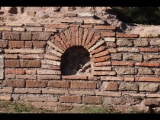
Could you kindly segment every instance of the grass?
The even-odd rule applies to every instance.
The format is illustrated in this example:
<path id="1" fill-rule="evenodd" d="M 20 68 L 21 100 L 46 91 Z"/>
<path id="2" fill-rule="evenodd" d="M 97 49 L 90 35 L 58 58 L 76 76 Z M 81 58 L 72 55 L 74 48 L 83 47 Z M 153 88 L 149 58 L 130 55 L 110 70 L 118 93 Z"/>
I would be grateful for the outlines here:
<path id="1" fill-rule="evenodd" d="M 39 108 L 36 108 L 30 105 L 24 104 L 24 103 L 8 101 L 0 101 L 0 113 L 6 113 L 10 114 L 13 113 L 20 113 L 24 114 L 33 113 L 82 113 L 87 114 L 85 113 L 90 114 L 121 114 L 121 112 L 110 108 L 106 106 L 102 106 L 102 105 L 98 107 L 97 106 L 93 106 L 91 107 L 85 106 L 77 108 L 73 108 L 69 110 L 61 111 L 56 111 Z M 134 114 L 139 113 L 135 110 L 132 110 L 128 112 L 130 114 Z"/>

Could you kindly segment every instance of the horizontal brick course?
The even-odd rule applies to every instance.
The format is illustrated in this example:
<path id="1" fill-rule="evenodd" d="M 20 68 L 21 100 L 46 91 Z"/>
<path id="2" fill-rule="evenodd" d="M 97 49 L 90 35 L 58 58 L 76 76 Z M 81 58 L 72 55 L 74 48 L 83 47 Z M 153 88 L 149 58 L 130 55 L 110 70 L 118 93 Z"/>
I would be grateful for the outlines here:
<path id="1" fill-rule="evenodd" d="M 72 81 L 71 84 L 71 88 L 75 88 L 80 89 L 80 88 L 89 89 L 95 89 L 96 87 L 96 82 L 84 82 L 76 81 Z"/>
<path id="2" fill-rule="evenodd" d="M 27 80 L 26 83 L 26 87 L 29 88 L 42 88 L 47 86 L 47 81 L 43 80 L 45 81 L 41 80 Z"/>
<path id="3" fill-rule="evenodd" d="M 69 88 L 70 84 L 70 82 L 68 81 L 59 81 L 53 80 L 55 81 L 50 81 L 48 82 L 48 86 L 51 87 L 64 88 Z"/>
<path id="4" fill-rule="evenodd" d="M 60 102 L 71 103 L 81 103 L 81 97 L 79 96 L 61 96 L 60 98 Z"/>

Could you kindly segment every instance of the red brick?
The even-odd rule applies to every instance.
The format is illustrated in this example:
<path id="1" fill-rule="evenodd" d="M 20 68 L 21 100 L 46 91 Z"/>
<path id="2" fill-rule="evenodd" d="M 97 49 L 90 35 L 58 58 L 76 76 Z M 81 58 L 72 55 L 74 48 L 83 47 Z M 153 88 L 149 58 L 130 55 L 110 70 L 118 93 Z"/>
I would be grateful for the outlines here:
<path id="1" fill-rule="evenodd" d="M 105 62 L 94 63 L 94 66 L 97 67 L 102 66 L 111 65 L 111 62 L 109 61 Z"/>
<path id="2" fill-rule="evenodd" d="M 88 44 L 91 40 L 92 39 L 95 32 L 93 31 L 92 30 L 89 34 L 85 43 L 85 46 L 89 45 Z"/>
<path id="3" fill-rule="evenodd" d="M 9 45 L 8 43 L 9 48 L 24 48 L 24 41 L 9 41 Z"/>
<path id="4" fill-rule="evenodd" d="M 136 66 L 149 67 L 159 67 L 160 65 L 160 63 L 155 63 L 143 62 L 136 62 L 135 64 Z"/>
<path id="5" fill-rule="evenodd" d="M 71 33 L 71 38 L 72 46 L 75 45 L 76 45 L 76 27 L 70 27 Z"/>
<path id="6" fill-rule="evenodd" d="M 75 32 L 76 36 L 76 43 L 75 43 L 77 47 L 79 44 L 79 27 L 76 27 L 76 34 Z"/>
<path id="7" fill-rule="evenodd" d="M 51 34 L 52 33 L 46 32 L 34 32 L 36 33 L 32 33 L 32 40 L 48 40 L 50 38 Z"/>
<path id="8" fill-rule="evenodd" d="M 66 24 L 46 24 L 45 27 L 58 28 L 68 28 L 70 26 Z"/>
<path id="9" fill-rule="evenodd" d="M 78 45 L 81 46 L 82 44 L 83 32 L 83 28 L 79 28 L 79 35 L 78 39 L 79 37 L 78 41 Z"/>
<path id="10" fill-rule="evenodd" d="M 5 60 L 5 67 L 20 67 L 20 63 L 19 60 Z"/>
<path id="11" fill-rule="evenodd" d="M 66 37 L 64 33 L 62 32 L 61 31 L 60 36 L 61 38 L 64 42 L 67 48 L 71 47 L 70 46 L 69 42 L 68 42 Z"/>
<path id="12" fill-rule="evenodd" d="M 140 50 L 140 52 L 158 52 L 160 50 L 157 48 L 139 48 Z"/>
<path id="13" fill-rule="evenodd" d="M 51 94 L 68 94 L 68 90 L 64 90 L 60 89 L 61 90 L 57 89 L 59 90 L 51 89 L 42 89 L 42 93 Z"/>
<path id="14" fill-rule="evenodd" d="M 65 31 L 64 32 L 66 37 L 69 45 L 71 46 L 72 45 L 71 40 L 71 35 L 68 29 Z"/>
<path id="15" fill-rule="evenodd" d="M 117 97 L 121 96 L 121 92 L 108 92 L 110 91 L 106 92 L 100 92 L 102 91 L 98 92 L 100 91 L 96 91 L 96 95 L 105 96 L 110 96 Z"/>
<path id="16" fill-rule="evenodd" d="M 86 46 L 86 49 L 88 49 L 94 45 L 101 37 L 98 33 L 97 35 L 95 35 L 91 42 Z"/>
<path id="17" fill-rule="evenodd" d="M 116 47 L 116 44 L 112 42 L 107 42 L 106 45 L 108 47 Z"/>
<path id="18" fill-rule="evenodd" d="M 17 74 L 16 79 L 21 79 L 26 80 L 30 79 L 28 80 L 35 80 L 37 77 L 34 75 L 18 75 Z"/>
<path id="19" fill-rule="evenodd" d="M 139 37 L 139 34 L 128 34 L 118 33 L 117 32 L 116 37 L 122 37 L 131 38 L 135 38 Z"/>
<path id="20" fill-rule="evenodd" d="M 71 89 L 70 94 L 81 95 L 94 95 L 94 91 L 85 91 L 87 90 L 83 91 L 85 90 L 81 91 L 77 91 L 73 90 L 73 92 Z"/>
<path id="21" fill-rule="evenodd" d="M 8 41 L 6 40 L 0 40 L 0 48 L 6 48 L 8 44 Z"/>
<path id="22" fill-rule="evenodd" d="M 7 69 L 6 71 L 5 69 L 5 74 L 25 74 L 25 70 L 21 69 Z"/>
<path id="23" fill-rule="evenodd" d="M 68 13 L 64 14 L 64 17 L 77 17 L 77 14 L 75 13 Z"/>
<path id="24" fill-rule="evenodd" d="M 158 107 L 159 103 L 156 99 L 147 98 L 149 99 L 144 99 L 144 104 L 148 106 L 152 106 L 150 105 L 154 106 L 152 105 L 157 105 Z"/>
<path id="25" fill-rule="evenodd" d="M 18 58 L 18 55 L 14 54 L 7 54 L 6 53 L 5 58 L 14 58 L 12 59 L 16 58 L 14 59 Z"/>
<path id="26" fill-rule="evenodd" d="M 106 36 L 111 37 L 115 37 L 115 32 L 101 32 L 101 36 Z"/>
<path id="27" fill-rule="evenodd" d="M 40 60 L 22 60 L 21 63 L 21 67 L 40 67 L 41 63 Z"/>
<path id="28" fill-rule="evenodd" d="M 96 54 L 91 57 L 98 57 L 105 56 L 109 54 L 109 51 L 105 50 L 107 51 L 103 51 Z"/>
<path id="29" fill-rule="evenodd" d="M 23 80 L 4 80 L 3 85 L 3 86 L 8 87 L 17 87 L 21 88 L 25 87 L 25 81 Z"/>
<path id="30" fill-rule="evenodd" d="M 116 81 L 114 80 L 118 81 L 122 81 L 123 79 L 123 77 L 119 77 L 109 76 L 101 76 L 101 80 L 108 80 L 106 81 L 110 80 L 109 81 L 111 80 Z"/>
<path id="31" fill-rule="evenodd" d="M 137 77 L 136 76 L 135 81 L 145 81 L 150 82 L 148 81 L 153 82 L 160 82 L 160 78 L 156 77 Z"/>
<path id="32" fill-rule="evenodd" d="M 25 32 L 21 32 L 21 40 L 31 40 L 31 33 L 27 32 L 29 33 Z"/>
<path id="33" fill-rule="evenodd" d="M 80 27 L 85 28 L 92 28 L 94 26 L 92 25 L 80 25 Z"/>
<path id="34" fill-rule="evenodd" d="M 117 51 L 117 49 L 115 48 L 110 48 L 107 50 L 111 53 L 116 53 Z"/>
<path id="35" fill-rule="evenodd" d="M 32 41 L 25 41 L 25 48 L 32 48 Z"/>
<path id="36" fill-rule="evenodd" d="M 48 86 L 51 87 L 64 88 L 69 88 L 70 84 L 70 82 L 68 81 L 57 81 L 53 80 L 55 81 L 50 81 L 48 82 Z"/>
<path id="37" fill-rule="evenodd" d="M 115 30 L 117 28 L 114 26 L 106 26 L 102 25 L 100 26 L 94 26 L 94 29 L 104 29 L 111 30 Z"/>
<path id="38" fill-rule="evenodd" d="M 101 62 L 109 60 L 111 57 L 109 56 L 105 56 L 103 57 L 97 58 L 93 58 L 93 62 L 97 63 L 95 62 Z"/>
<path id="39" fill-rule="evenodd" d="M 94 70 L 93 75 L 116 75 L 116 72 L 114 71 L 95 71 Z"/>
<path id="40" fill-rule="evenodd" d="M 60 66 L 54 66 L 54 65 L 50 67 L 51 69 L 56 70 L 60 70 Z"/>
<path id="41" fill-rule="evenodd" d="M 134 81 L 135 78 L 133 77 L 124 77 L 124 81 Z"/>
<path id="42" fill-rule="evenodd" d="M 100 46 L 100 47 L 92 51 L 91 52 L 92 55 L 100 52 L 106 49 L 106 46 Z"/>
<path id="43" fill-rule="evenodd" d="M 96 84 L 97 86 L 96 82 L 90 82 L 76 81 L 71 81 L 71 88 L 75 88 L 80 89 L 84 88 L 85 89 L 96 89 Z"/>
<path id="44" fill-rule="evenodd" d="M 81 75 L 72 75 L 68 76 L 62 76 L 62 79 L 67 80 L 87 80 L 88 79 L 87 76 Z"/>
<path id="45" fill-rule="evenodd" d="M 43 55 L 41 54 L 36 54 L 28 55 L 20 54 L 19 57 L 25 59 L 33 59 L 37 58 L 35 59 L 42 58 L 43 58 Z"/>
<path id="46" fill-rule="evenodd" d="M 116 61 L 112 61 L 112 65 L 117 66 L 133 66 L 133 62 L 124 62 Z"/>
<path id="47" fill-rule="evenodd" d="M 60 96 L 60 102 L 71 103 L 81 103 L 81 97 L 79 96 Z"/>
<path id="48" fill-rule="evenodd" d="M 66 50 L 67 48 L 64 41 L 56 34 L 55 33 L 55 37 L 54 35 L 56 41 L 60 43 L 61 45 L 62 46 L 58 46 L 63 50 Z"/>
<path id="49" fill-rule="evenodd" d="M 82 46 L 86 45 L 85 44 L 85 42 L 87 37 L 88 31 L 89 30 L 85 28 L 83 33 Z"/>
<path id="50" fill-rule="evenodd" d="M 83 103 L 86 104 L 101 104 L 102 102 L 102 101 L 101 97 L 97 96 L 86 96 L 88 97 L 83 97 L 82 100 Z"/>
<path id="51" fill-rule="evenodd" d="M 36 74 L 36 70 L 25 70 L 26 72 L 26 74 L 31 75 L 35 75 Z"/>
<path id="52" fill-rule="evenodd" d="M 46 44 L 46 41 L 33 41 L 33 47 L 36 48 L 44 48 Z"/>
<path id="53" fill-rule="evenodd" d="M 23 93 L 21 94 L 28 93 L 41 93 L 41 90 L 38 90 L 30 88 L 31 89 L 27 88 L 28 89 L 24 88 L 15 88 L 14 91 L 14 93 Z"/>
<path id="54" fill-rule="evenodd" d="M 3 32 L 3 39 L 8 39 L 11 40 L 9 39 L 16 40 L 20 40 L 20 33 L 18 32 Z"/>
<path id="55" fill-rule="evenodd" d="M 39 80 L 27 80 L 26 83 L 26 87 L 31 88 L 41 87 L 40 88 L 42 87 L 46 87 L 47 85 L 47 81 Z"/>
<path id="56" fill-rule="evenodd" d="M 107 84 L 105 84 L 103 90 L 107 90 L 116 91 L 118 90 L 118 83 L 114 82 L 107 82 Z"/>
<path id="57" fill-rule="evenodd" d="M 49 54 L 45 54 L 44 57 L 45 58 L 51 59 L 52 60 L 56 60 L 60 61 L 62 59 L 60 57 L 48 55 Z"/>
<path id="58" fill-rule="evenodd" d="M 0 88 L 0 93 L 12 93 L 13 91 L 13 89 L 11 88 L 2 88 L 1 90 Z"/>
<path id="59" fill-rule="evenodd" d="M 45 75 L 40 75 L 39 74 L 38 79 L 43 80 L 52 80 L 57 79 L 55 80 L 60 79 L 60 75 L 51 75 L 53 76 Z"/>
<path id="60" fill-rule="evenodd" d="M 11 75 L 7 75 L 6 73 L 5 77 L 6 81 L 8 79 L 15 79 L 17 77 L 13 74 Z"/>
<path id="61" fill-rule="evenodd" d="M 68 26 L 73 27 L 79 27 L 81 25 L 75 24 L 71 24 Z"/>

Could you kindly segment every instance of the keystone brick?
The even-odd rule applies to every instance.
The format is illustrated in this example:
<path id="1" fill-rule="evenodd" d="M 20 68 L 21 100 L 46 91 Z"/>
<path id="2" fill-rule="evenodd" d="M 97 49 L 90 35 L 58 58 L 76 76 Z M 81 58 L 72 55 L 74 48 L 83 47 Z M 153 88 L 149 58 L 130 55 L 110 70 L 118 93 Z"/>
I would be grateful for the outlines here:
<path id="1" fill-rule="evenodd" d="M 105 62 L 102 62 L 94 63 L 94 66 L 97 67 L 109 65 L 111 65 L 111 62 L 109 61 Z"/>
<path id="2" fill-rule="evenodd" d="M 116 72 L 114 71 L 95 71 L 94 70 L 93 75 L 116 75 Z"/>
<path id="3" fill-rule="evenodd" d="M 45 44 L 46 46 L 46 41 L 33 41 L 33 47 L 36 48 L 44 48 Z"/>
<path id="4" fill-rule="evenodd" d="M 124 47 L 128 46 L 132 46 L 133 44 L 132 45 L 132 40 L 122 39 L 118 39 L 117 42 L 117 46 L 124 46 Z"/>
<path id="5" fill-rule="evenodd" d="M 101 62 L 109 60 L 111 57 L 109 56 L 105 56 L 103 57 L 97 58 L 93 58 L 93 62 L 97 63 L 95 62 Z"/>
<path id="6" fill-rule="evenodd" d="M 139 83 L 139 90 L 142 91 L 155 92 L 158 90 L 159 84 L 157 83 Z"/>
<path id="7" fill-rule="evenodd" d="M 89 82 L 75 81 L 71 81 L 71 88 L 84 89 L 96 89 L 96 82 Z"/>
<path id="8" fill-rule="evenodd" d="M 134 63 L 132 62 L 126 62 L 116 61 L 112 61 L 112 63 L 111 64 L 115 66 L 133 66 Z"/>
<path id="9" fill-rule="evenodd" d="M 119 52 L 139 52 L 139 49 L 138 48 L 128 47 L 118 47 L 117 50 Z"/>
<path id="10" fill-rule="evenodd" d="M 115 70 L 116 71 L 118 75 L 132 75 L 137 74 L 137 69 L 136 68 L 126 67 L 116 67 Z"/>
<path id="11" fill-rule="evenodd" d="M 128 34 L 118 33 L 117 32 L 116 37 L 121 37 L 124 38 L 122 37 L 129 38 L 136 38 L 140 35 L 138 34 Z"/>
<path id="12" fill-rule="evenodd" d="M 27 80 L 26 83 L 26 87 L 29 88 L 43 87 L 46 87 L 47 85 L 47 81 L 39 80 Z"/>
<path id="13" fill-rule="evenodd" d="M 25 74 L 25 70 L 21 69 L 7 69 L 6 71 L 5 69 L 5 74 Z"/>
<path id="14" fill-rule="evenodd" d="M 21 40 L 31 40 L 31 33 L 23 32 L 21 34 Z"/>
<path id="15" fill-rule="evenodd" d="M 105 37 L 103 36 L 108 37 L 115 37 L 115 32 L 101 32 L 101 36 L 102 36 Z"/>
<path id="16" fill-rule="evenodd" d="M 114 82 L 104 82 L 102 86 L 104 87 L 102 88 L 104 91 L 109 90 L 113 91 L 111 90 L 116 91 L 118 90 L 118 83 Z"/>
<path id="17" fill-rule="evenodd" d="M 68 28 L 70 26 L 66 24 L 46 24 L 45 27 L 56 28 Z"/>
<path id="18" fill-rule="evenodd" d="M 151 40 L 150 43 L 150 45 L 155 46 L 160 46 L 160 40 Z"/>
<path id="19" fill-rule="evenodd" d="M 102 100 L 101 97 L 97 96 L 86 96 L 88 97 L 83 97 L 82 100 L 83 103 L 86 104 L 101 104 Z"/>
<path id="20" fill-rule="evenodd" d="M 149 68 L 141 68 L 139 69 L 138 70 L 138 74 L 142 75 L 153 74 L 153 71 Z"/>
<path id="21" fill-rule="evenodd" d="M 140 61 L 142 61 L 142 55 L 140 54 L 133 54 L 129 53 L 131 54 L 123 54 L 123 59 L 126 60 Z"/>
<path id="22" fill-rule="evenodd" d="M 140 50 L 140 52 L 158 52 L 160 50 L 157 48 L 139 48 Z"/>
<path id="23" fill-rule="evenodd" d="M 107 91 L 103 92 L 96 91 L 95 93 L 97 97 L 97 95 L 104 96 L 110 96 L 117 97 L 121 96 L 121 92 L 105 92 Z"/>
<path id="24" fill-rule="evenodd" d="M 148 42 L 146 38 L 142 38 L 140 39 L 134 40 L 134 45 L 137 46 L 148 46 Z"/>
<path id="25" fill-rule="evenodd" d="M 15 40 L 19 40 L 20 38 L 20 33 L 18 32 L 3 32 L 3 39 L 7 39 L 11 40 L 9 39 Z"/>
<path id="26" fill-rule="evenodd" d="M 60 102 L 71 103 L 81 103 L 81 97 L 79 96 L 60 96 Z"/>
<path id="27" fill-rule="evenodd" d="M 137 85 L 134 83 L 121 83 L 119 87 L 119 90 L 123 90 L 134 91 L 138 91 L 138 85 Z"/>
<path id="28" fill-rule="evenodd" d="M 23 80 L 6 80 L 3 82 L 3 86 L 6 87 L 16 87 L 21 88 L 25 87 L 25 81 Z"/>
<path id="29" fill-rule="evenodd" d="M 8 41 L 6 40 L 0 40 L 0 48 L 6 48 L 8 44 Z"/>
<path id="30" fill-rule="evenodd" d="M 69 88 L 70 84 L 70 82 L 68 81 L 49 81 L 48 84 L 49 87 L 53 87 L 62 88 Z"/>
<path id="31" fill-rule="evenodd" d="M 159 67 L 160 65 L 160 63 L 155 63 L 143 62 L 136 62 L 135 66 L 136 64 L 136 66 L 149 67 Z"/>
<path id="32" fill-rule="evenodd" d="M 156 77 L 136 77 L 135 81 L 147 81 L 150 82 L 148 81 L 155 82 L 160 82 L 160 78 Z"/>
<path id="33" fill-rule="evenodd" d="M 40 67 L 41 63 L 40 64 L 40 60 L 22 60 L 21 63 L 21 67 Z"/>
<path id="34" fill-rule="evenodd" d="M 61 74 L 61 71 L 57 70 L 53 70 L 43 69 L 38 69 L 37 72 L 37 74 L 41 74 L 39 75 L 45 74 L 43 75 L 50 74 L 58 74 L 56 75 Z"/>
<path id="35" fill-rule="evenodd" d="M 32 40 L 48 40 L 51 34 L 52 33 L 40 32 L 35 32 L 37 33 L 32 33 Z"/>
<path id="36" fill-rule="evenodd" d="M 24 48 L 24 41 L 9 41 L 9 45 L 8 43 L 9 48 Z"/>
<path id="37" fill-rule="evenodd" d="M 122 54 L 111 54 L 111 59 L 114 60 L 122 60 Z"/>
<path id="38" fill-rule="evenodd" d="M 20 67 L 20 63 L 19 60 L 5 60 L 5 67 Z"/>
<path id="39" fill-rule="evenodd" d="M 100 52 L 106 49 L 106 46 L 100 46 L 100 47 L 90 52 L 92 55 Z"/>
<path id="40" fill-rule="evenodd" d="M 68 76 L 62 76 L 62 79 L 67 80 L 87 80 L 88 79 L 87 76 L 81 75 L 72 75 Z"/>
<path id="41" fill-rule="evenodd" d="M 25 48 L 32 48 L 32 41 L 25 41 Z"/>
<path id="42" fill-rule="evenodd" d="M 100 25 L 102 26 L 94 26 L 94 29 L 100 29 L 111 30 L 115 30 L 117 28 L 114 26 L 106 26 Z"/>
<path id="43" fill-rule="evenodd" d="M 100 52 L 92 56 L 93 57 L 99 57 L 104 56 L 109 54 L 109 51 L 105 50 L 107 51 Z"/>

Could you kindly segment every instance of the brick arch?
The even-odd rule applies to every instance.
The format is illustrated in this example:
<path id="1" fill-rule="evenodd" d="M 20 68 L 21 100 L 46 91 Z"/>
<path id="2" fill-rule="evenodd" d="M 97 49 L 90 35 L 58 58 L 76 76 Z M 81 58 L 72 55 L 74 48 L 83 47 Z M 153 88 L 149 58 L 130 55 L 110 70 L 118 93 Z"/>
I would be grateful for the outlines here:
<path id="1" fill-rule="evenodd" d="M 92 71 L 93 75 L 102 75 L 103 73 L 102 69 L 103 70 L 102 66 L 106 66 L 104 65 L 108 63 L 104 63 L 109 60 L 110 60 L 110 56 L 106 46 L 105 41 L 102 37 L 100 33 L 102 31 L 98 31 L 93 28 L 85 28 L 77 26 L 71 26 L 64 29 L 50 37 L 50 38 L 47 42 L 48 46 L 49 44 L 49 49 L 46 50 L 46 54 L 44 56 L 44 64 L 48 62 L 50 62 L 50 66 L 49 69 L 54 70 L 55 70 L 55 74 L 56 74 L 60 75 L 61 73 L 60 69 L 61 61 L 61 57 L 68 48 L 75 46 L 81 46 L 85 48 L 89 53 L 93 63 L 92 65 L 94 66 Z M 104 68 L 104 73 L 107 69 L 109 68 Z M 43 63 L 42 61 L 42 65 L 43 67 Z M 51 56 L 49 55 L 50 53 L 51 55 Z M 48 60 L 49 59 L 51 60 Z"/>

